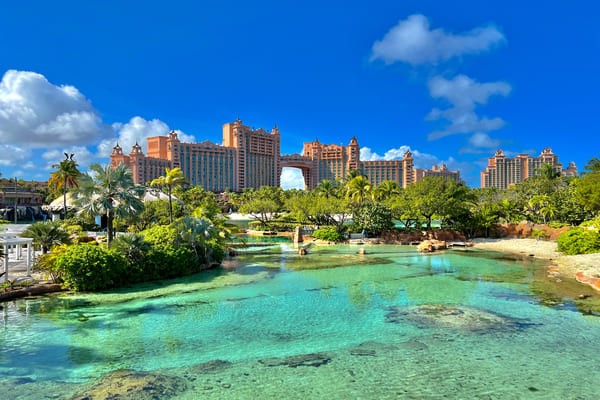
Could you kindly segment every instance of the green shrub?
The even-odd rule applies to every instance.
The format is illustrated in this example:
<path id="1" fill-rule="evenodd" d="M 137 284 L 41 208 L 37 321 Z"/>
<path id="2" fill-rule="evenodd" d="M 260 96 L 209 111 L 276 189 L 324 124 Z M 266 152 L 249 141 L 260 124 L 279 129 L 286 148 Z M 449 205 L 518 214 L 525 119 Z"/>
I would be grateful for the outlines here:
<path id="1" fill-rule="evenodd" d="M 600 252 L 600 235 L 597 231 L 580 228 L 576 228 L 565 232 L 560 235 L 557 240 L 558 244 L 558 250 L 568 255 L 582 254 L 586 254 Z"/>
<path id="2" fill-rule="evenodd" d="M 198 262 L 196 255 L 192 249 L 188 247 L 154 247 L 148 253 L 146 262 L 143 269 L 144 280 L 168 279 L 192 274 L 201 271 L 201 266 Z"/>
<path id="3" fill-rule="evenodd" d="M 380 234 L 384 230 L 392 229 L 394 226 L 391 210 L 385 205 L 378 203 L 367 203 L 360 207 L 353 215 L 353 230 L 360 232 L 363 230 L 370 232 L 376 235 Z"/>
<path id="4" fill-rule="evenodd" d="M 141 234 L 144 238 L 146 242 L 150 243 L 154 247 L 166 248 L 170 248 L 176 245 L 178 237 L 178 233 L 176 229 L 172 226 L 162 225 L 156 225 L 141 232 Z"/>
<path id="5" fill-rule="evenodd" d="M 54 263 L 54 267 L 61 275 L 65 285 L 74 290 L 81 291 L 99 290 L 122 285 L 123 275 L 126 263 L 124 257 L 116 252 L 104 249 L 98 246 L 87 244 L 77 244 L 69 247 L 57 257 Z"/>
<path id="6" fill-rule="evenodd" d="M 2 219 L 0 219 L 0 225 L 5 224 L 9 224 L 10 222 L 6 220 Z"/>
<path id="7" fill-rule="evenodd" d="M 344 237 L 342 233 L 338 232 L 335 228 L 322 228 L 314 231 L 312 235 L 314 238 L 326 241 L 331 241 L 336 242 L 343 241 Z"/>
<path id="8" fill-rule="evenodd" d="M 600 217 L 595 217 L 595 218 L 583 222 L 578 226 L 583 227 L 588 227 L 593 228 L 596 230 L 600 230 Z"/>
<path id="9" fill-rule="evenodd" d="M 545 239 L 549 236 L 547 232 L 546 231 L 542 229 L 535 228 L 532 230 L 531 237 L 538 240 L 541 239 Z"/>

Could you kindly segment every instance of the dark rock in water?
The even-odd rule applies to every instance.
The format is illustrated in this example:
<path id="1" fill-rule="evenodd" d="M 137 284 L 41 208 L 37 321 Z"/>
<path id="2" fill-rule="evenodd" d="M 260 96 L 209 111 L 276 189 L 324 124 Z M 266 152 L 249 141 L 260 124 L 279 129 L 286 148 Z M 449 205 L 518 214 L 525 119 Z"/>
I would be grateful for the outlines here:
<path id="1" fill-rule="evenodd" d="M 76 395 L 71 399 L 76 400 L 143 400 L 166 399 L 175 397 L 180 393 L 186 390 L 187 386 L 185 380 L 182 378 L 152 373 L 124 369 L 115 371 L 105 375 L 95 384 L 82 393 Z"/>
<path id="2" fill-rule="evenodd" d="M 378 352 L 380 353 L 384 353 L 392 350 L 396 350 L 398 348 L 396 346 L 389 344 L 381 343 L 373 341 L 368 341 L 366 342 L 360 343 L 357 347 L 350 349 L 350 354 L 357 356 L 376 356 Z"/>
<path id="3" fill-rule="evenodd" d="M 217 360 L 212 360 L 207 362 L 195 365 L 191 367 L 191 371 L 198 374 L 216 373 L 221 371 L 234 365 L 228 361 L 216 359 Z"/>
<path id="4" fill-rule="evenodd" d="M 31 383 L 35 382 L 35 380 L 31 378 L 27 377 L 21 377 L 23 378 L 18 378 L 13 380 L 13 383 L 16 385 L 20 385 L 24 384 Z"/>
<path id="5" fill-rule="evenodd" d="M 414 338 L 402 343 L 400 345 L 403 349 L 419 351 L 427 350 L 428 346 L 415 338 Z"/>
<path id="6" fill-rule="evenodd" d="M 439 304 L 428 304 L 411 307 L 390 307 L 388 312 L 385 317 L 385 321 L 389 323 L 411 323 L 424 328 L 441 328 L 476 332 L 499 331 L 519 329 L 529 325 L 517 320 L 490 312 L 465 306 L 454 306 Z"/>
<path id="7" fill-rule="evenodd" d="M 355 348 L 350 351 L 351 355 L 360 356 L 376 356 L 376 351 L 371 349 Z"/>
<path id="8" fill-rule="evenodd" d="M 306 354 L 293 356 L 282 358 L 274 358 L 262 359 L 258 361 L 264 365 L 269 367 L 282 366 L 287 366 L 293 368 L 304 366 L 319 367 L 328 363 L 332 360 L 327 354 L 323 353 L 312 353 Z"/>

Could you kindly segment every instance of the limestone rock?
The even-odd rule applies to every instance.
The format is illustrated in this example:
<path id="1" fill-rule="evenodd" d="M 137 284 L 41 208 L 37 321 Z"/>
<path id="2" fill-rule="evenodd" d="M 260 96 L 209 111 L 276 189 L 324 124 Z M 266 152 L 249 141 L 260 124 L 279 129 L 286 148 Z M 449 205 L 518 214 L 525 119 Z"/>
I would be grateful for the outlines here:
<path id="1" fill-rule="evenodd" d="M 328 363 L 332 360 L 327 354 L 323 353 L 311 353 L 307 354 L 293 356 L 282 358 L 273 358 L 263 359 L 259 360 L 260 363 L 268 367 L 285 366 L 289 367 L 294 368 L 302 366 L 319 367 Z"/>
<path id="2" fill-rule="evenodd" d="M 114 371 L 103 376 L 99 381 L 83 392 L 74 396 L 72 400 L 151 400 L 159 398 L 164 399 L 173 398 L 187 389 L 186 381 L 182 378 L 147 372 L 124 369 Z"/>
<path id="3" fill-rule="evenodd" d="M 530 324 L 524 323 L 511 318 L 490 312 L 474 308 L 463 306 L 454 306 L 439 304 L 426 304 L 424 305 L 409 307 L 390 307 L 388 312 L 385 317 L 385 321 L 389 323 L 404 323 L 408 322 L 423 328 L 440 328 L 463 331 L 478 332 L 485 332 L 513 330 Z"/>

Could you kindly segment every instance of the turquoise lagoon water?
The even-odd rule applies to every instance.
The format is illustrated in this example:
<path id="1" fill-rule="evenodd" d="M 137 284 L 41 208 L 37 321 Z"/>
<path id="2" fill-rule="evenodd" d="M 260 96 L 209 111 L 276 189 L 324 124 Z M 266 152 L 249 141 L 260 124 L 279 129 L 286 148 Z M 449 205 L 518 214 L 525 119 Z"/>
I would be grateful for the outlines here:
<path id="1" fill-rule="evenodd" d="M 3 304 L 0 337 L 0 386 L 3 398 L 28 399 L 86 397 L 86 390 L 117 370 L 133 370 L 157 376 L 179 378 L 174 388 L 144 389 L 115 398 L 253 398 L 370 398 L 600 399 L 599 370 L 600 317 L 580 312 L 573 301 L 553 295 L 550 300 L 539 289 L 549 284 L 541 262 L 489 252 L 455 251 L 422 256 L 409 246 L 367 246 L 367 255 L 358 255 L 356 246 L 312 247 L 308 255 L 299 257 L 289 243 L 272 243 L 242 248 L 238 257 L 225 261 L 223 268 L 183 279 L 150 284 L 102 294 L 58 295 Z"/>

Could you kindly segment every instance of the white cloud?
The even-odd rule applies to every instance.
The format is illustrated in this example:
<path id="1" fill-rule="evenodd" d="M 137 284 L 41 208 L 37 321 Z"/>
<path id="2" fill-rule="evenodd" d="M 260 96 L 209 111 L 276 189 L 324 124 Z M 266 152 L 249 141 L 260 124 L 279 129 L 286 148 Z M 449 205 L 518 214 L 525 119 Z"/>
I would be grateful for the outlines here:
<path id="1" fill-rule="evenodd" d="M 433 155 L 416 150 L 412 150 L 408 145 L 403 145 L 399 147 L 387 150 L 382 156 L 374 152 L 368 147 L 362 147 L 360 150 L 360 161 L 387 160 L 399 160 L 404 158 L 404 154 L 408 151 L 411 151 L 414 161 L 415 168 L 429 169 L 433 165 L 439 164 L 440 162 L 439 158 Z"/>
<path id="2" fill-rule="evenodd" d="M 24 163 L 29 159 L 31 155 L 31 151 L 15 146 L 8 144 L 0 144 L 0 166 L 7 166 L 20 165 Z"/>
<path id="3" fill-rule="evenodd" d="M 114 139 L 104 139 L 98 146 L 98 155 L 105 157 L 109 157 L 117 141 L 122 148 L 124 153 L 128 154 L 132 147 L 136 142 L 142 147 L 144 152 L 147 153 L 146 142 L 146 138 L 156 136 L 166 136 L 171 130 L 166 123 L 158 119 L 147 120 L 139 116 L 134 116 L 129 122 L 124 124 L 120 123 L 116 123 L 112 125 L 115 135 Z M 175 130 L 179 138 L 183 142 L 194 142 L 196 137 L 186 134 L 179 130 Z"/>
<path id="4" fill-rule="evenodd" d="M 5 143 L 11 144 L 22 148 L 35 148 L 56 147 L 64 145 L 83 144 L 96 142 L 109 132 L 89 100 L 74 87 L 65 85 L 57 86 L 51 83 L 42 75 L 34 72 L 10 70 L 5 73 L 0 82 L 0 135 Z"/>
<path id="5" fill-rule="evenodd" d="M 298 168 L 294 168 L 282 167 L 281 182 L 281 186 L 284 190 L 291 189 L 304 189 L 304 179 L 302 173 Z"/>
<path id="6" fill-rule="evenodd" d="M 477 148 L 481 148 L 494 149 L 500 147 L 500 141 L 496 139 L 491 138 L 487 133 L 481 132 L 474 133 L 469 140 L 469 144 Z"/>
<path id="7" fill-rule="evenodd" d="M 385 63 L 404 62 L 414 65 L 427 64 L 434 64 L 448 59 L 466 54 L 479 53 L 488 49 L 495 44 L 499 44 L 505 40 L 504 35 L 494 27 L 490 26 L 478 28 L 459 34 L 448 33 L 442 29 L 430 29 L 429 22 L 425 16 L 420 14 L 414 14 L 403 20 L 389 30 L 382 39 L 375 42 L 372 47 L 371 61 L 382 59 Z"/>
<path id="8" fill-rule="evenodd" d="M 94 154 L 91 153 L 89 149 L 84 146 L 72 146 L 60 150 L 56 149 L 50 150 L 42 153 L 41 157 L 46 160 L 45 169 L 50 170 L 55 170 L 52 166 L 60 163 L 65 157 L 64 153 L 73 154 L 73 158 L 79 166 L 79 170 L 83 171 L 85 169 L 91 164 L 99 161 Z"/>
<path id="9" fill-rule="evenodd" d="M 506 123 L 500 118 L 479 117 L 475 111 L 476 105 L 485 105 L 491 96 L 498 95 L 507 96 L 511 90 L 511 86 L 505 82 L 479 83 L 464 75 L 459 75 L 450 80 L 444 78 L 440 76 L 433 77 L 429 82 L 429 88 L 430 94 L 433 98 L 446 100 L 451 106 L 445 109 L 434 108 L 425 119 L 430 120 L 446 119 L 451 123 L 442 130 L 431 132 L 428 137 L 431 140 L 455 134 L 468 133 L 484 134 L 502 127 Z"/>

